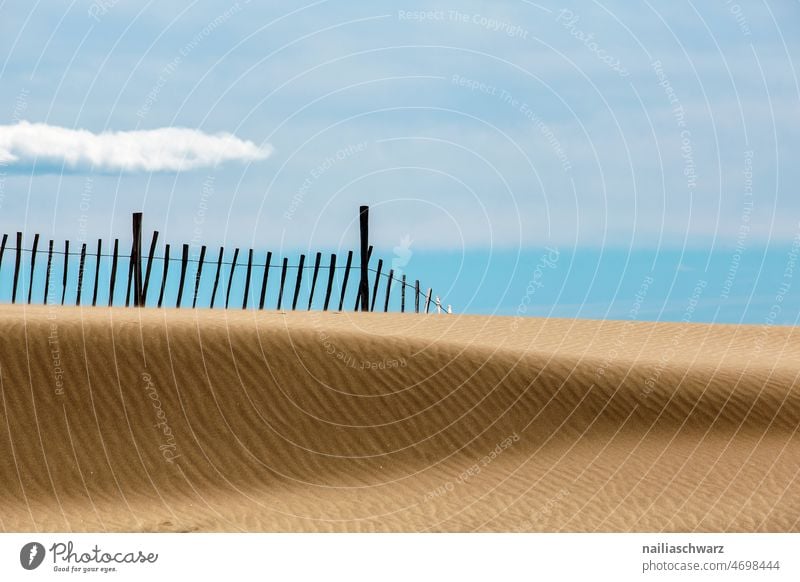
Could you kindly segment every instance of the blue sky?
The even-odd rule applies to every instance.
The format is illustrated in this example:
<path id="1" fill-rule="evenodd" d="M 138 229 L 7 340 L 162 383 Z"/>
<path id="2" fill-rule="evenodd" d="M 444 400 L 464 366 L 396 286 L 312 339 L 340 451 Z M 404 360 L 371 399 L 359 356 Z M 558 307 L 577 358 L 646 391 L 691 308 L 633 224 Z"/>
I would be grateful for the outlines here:
<path id="1" fill-rule="evenodd" d="M 91 241 L 129 232 L 130 211 L 144 210 L 147 228 L 157 228 L 173 243 L 192 240 L 287 253 L 354 249 L 357 205 L 369 203 L 377 253 L 389 261 L 403 240 L 411 241 L 407 272 L 441 291 L 458 311 L 515 315 L 522 301 L 533 300 L 526 314 L 626 318 L 645 276 L 655 280 L 635 318 L 681 320 L 698 281 L 708 281 L 691 320 L 793 324 L 800 312 L 800 280 L 781 300 L 781 313 L 773 319 L 770 309 L 793 264 L 793 243 L 800 232 L 800 171 L 792 156 L 800 144 L 800 91 L 797 74 L 799 2 L 484 2 L 434 3 L 412 2 L 128 2 L 127 1 L 0 3 L 0 137 L 22 121 L 42 125 L 41 143 L 52 141 L 52 127 L 95 134 L 186 128 L 205 136 L 232 135 L 243 154 L 189 168 L 157 168 L 88 156 L 74 164 L 43 148 L 0 163 L 0 220 L 3 232 L 39 232 L 45 238 Z M 558 249 L 560 258 L 531 299 L 525 295 L 546 246 Z M 143 140 L 179 147 L 174 139 L 150 132 Z M 85 134 L 69 133 L 66 139 L 84 147 Z"/>

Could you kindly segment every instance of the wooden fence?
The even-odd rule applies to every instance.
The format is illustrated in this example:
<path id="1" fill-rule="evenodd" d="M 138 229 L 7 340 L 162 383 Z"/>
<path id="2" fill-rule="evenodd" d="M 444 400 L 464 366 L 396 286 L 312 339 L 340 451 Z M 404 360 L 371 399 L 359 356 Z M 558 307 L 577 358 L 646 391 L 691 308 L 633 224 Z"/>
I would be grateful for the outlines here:
<path id="1" fill-rule="evenodd" d="M 311 309 L 321 273 L 327 272 L 322 310 L 344 309 L 354 252 L 348 250 L 345 265 L 337 264 L 337 254 L 331 252 L 327 266 L 322 265 L 323 253 L 315 253 L 313 265 L 307 264 L 305 254 L 300 254 L 297 264 L 290 265 L 287 257 L 283 257 L 280 266 L 267 251 L 261 263 L 251 248 L 240 254 L 240 248 L 234 248 L 232 258 L 226 260 L 224 247 L 220 246 L 217 257 L 209 259 L 206 245 L 200 247 L 199 258 L 190 258 L 190 244 L 180 244 L 180 256 L 171 255 L 171 244 L 165 244 L 161 255 L 157 255 L 159 232 L 153 231 L 146 256 L 142 251 L 142 213 L 134 213 L 132 219 L 133 240 L 130 254 L 120 254 L 119 239 L 114 239 L 112 252 L 104 252 L 102 239 L 97 240 L 96 250 L 90 252 L 85 242 L 81 244 L 80 251 L 70 250 L 70 242 L 65 240 L 62 251 L 49 239 L 46 251 L 39 246 L 40 234 L 35 234 L 30 248 L 23 248 L 23 234 L 17 231 L 15 246 L 8 246 L 8 235 L 4 234 L 0 243 L 0 283 L 4 259 L 13 252 L 14 262 L 11 302 L 18 303 L 18 293 L 24 286 L 20 279 L 21 271 L 27 266 L 27 304 L 38 302 L 34 294 L 37 257 L 47 256 L 41 298 L 43 304 L 97 305 L 104 289 L 108 288 L 107 305 L 121 305 L 124 288 L 124 306 L 187 307 L 265 309 L 270 273 L 280 270 L 280 278 L 276 309 L 286 309 L 291 299 L 291 309 Z M 409 284 L 405 274 L 397 276 L 392 268 L 385 272 L 383 259 L 379 259 L 375 268 L 370 265 L 373 247 L 369 244 L 369 207 L 361 206 L 359 216 L 360 229 L 359 276 L 353 309 L 357 311 L 389 310 L 393 288 L 400 288 L 400 312 L 406 312 L 408 293 L 413 294 L 413 312 L 451 312 L 449 305 L 445 310 L 438 296 L 434 297 L 430 288 L 424 293 L 418 279 Z M 243 271 L 245 278 L 241 298 L 232 297 L 234 278 Z M 168 286 L 171 264 L 179 269 L 179 280 L 171 298 Z M 300 301 L 304 274 L 311 270 L 311 282 L 306 300 Z M 288 273 L 296 270 L 293 292 L 285 295 Z M 63 262 L 60 280 L 52 280 L 58 262 Z M 335 294 L 335 273 L 342 272 L 341 285 Z M 156 282 L 158 275 L 157 263 L 161 264 L 160 281 Z M 120 288 L 119 281 L 123 276 L 126 282 Z M 208 295 L 207 304 L 198 299 Z M 210 294 L 203 292 L 212 284 Z M 251 287 L 259 292 L 251 294 Z"/>

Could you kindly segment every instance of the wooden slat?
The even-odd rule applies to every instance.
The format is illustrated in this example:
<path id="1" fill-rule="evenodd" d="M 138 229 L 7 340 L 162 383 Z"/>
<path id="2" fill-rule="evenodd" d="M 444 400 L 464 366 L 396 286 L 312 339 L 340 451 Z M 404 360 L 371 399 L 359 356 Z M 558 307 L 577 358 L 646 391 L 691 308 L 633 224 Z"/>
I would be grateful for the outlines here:
<path id="1" fill-rule="evenodd" d="M 279 292 L 277 306 L 278 311 L 281 309 L 282 299 L 287 271 L 288 265 L 288 258 L 284 257 L 282 265 L 282 269 L 281 276 Z"/>
<path id="2" fill-rule="evenodd" d="M 267 252 L 265 266 L 262 278 L 262 284 L 260 293 L 259 306 L 259 310 L 263 310 L 265 302 L 266 293 L 271 262 L 272 256 L 272 251 Z"/>
<path id="3" fill-rule="evenodd" d="M 321 252 L 316 252 L 315 263 L 312 278 L 312 283 L 309 296 L 308 305 L 308 310 L 311 310 L 313 298 L 314 294 L 320 266 L 321 258 Z"/>
<path id="4" fill-rule="evenodd" d="M 168 272 L 170 260 L 169 261 L 170 249 L 170 245 L 166 243 L 165 250 L 164 263 L 162 273 L 162 278 L 160 287 L 160 291 L 158 300 L 157 305 L 160 309 L 162 306 L 165 292 L 165 288 L 168 276 Z"/>
<path id="5" fill-rule="evenodd" d="M 369 246 L 369 207 L 365 205 L 361 205 L 359 213 L 360 233 L 360 271 L 359 292 L 360 307 L 361 311 L 368 311 L 370 306 L 369 299 L 369 276 L 368 269 L 369 259 L 367 254 L 367 250 Z"/>
<path id="6" fill-rule="evenodd" d="M 419 280 L 416 280 L 415 285 L 415 313 L 419 313 L 420 303 L 420 284 Z"/>
<path id="7" fill-rule="evenodd" d="M 15 264 L 13 280 L 12 299 L 12 303 L 16 303 L 16 299 L 18 284 L 19 275 L 21 262 L 22 242 L 22 233 L 17 231 L 16 238 L 16 245 Z"/>
<path id="8" fill-rule="evenodd" d="M 383 260 L 379 259 L 377 267 L 375 279 L 372 293 L 372 297 L 369 311 L 374 311 L 378 288 L 383 264 Z"/>
<path id="9" fill-rule="evenodd" d="M 182 298 L 186 275 L 187 265 L 188 267 L 189 251 L 189 244 L 183 244 L 182 247 L 181 270 L 178 293 L 176 303 L 176 307 L 179 308 L 181 307 Z"/>
<path id="10" fill-rule="evenodd" d="M 128 272 L 127 278 L 126 293 L 125 306 L 128 307 L 130 306 L 131 293 L 133 280 L 133 273 L 134 267 L 133 254 L 134 252 L 132 247 L 131 252 L 131 256 L 129 257 Z"/>
<path id="11" fill-rule="evenodd" d="M 242 309 L 246 311 L 249 295 L 252 269 L 253 257 L 253 249 L 249 249 L 248 254 L 248 259 L 243 297 Z"/>
<path id="12" fill-rule="evenodd" d="M 35 234 L 32 249 L 31 259 L 30 266 L 30 271 L 28 291 L 27 303 L 31 304 L 34 279 L 36 257 L 38 248 L 39 238 L 39 234 Z"/>
<path id="13" fill-rule="evenodd" d="M 64 259 L 64 263 L 62 283 L 62 291 L 61 304 L 64 305 L 67 285 L 68 275 L 69 251 L 69 240 L 65 241 Z"/>
<path id="14" fill-rule="evenodd" d="M 53 244 L 53 240 L 51 239 L 48 244 L 48 252 L 47 265 L 45 277 L 45 283 L 43 297 L 43 304 L 47 305 L 49 302 L 48 298 L 49 292 L 51 270 L 52 266 Z"/>
<path id="15" fill-rule="evenodd" d="M 201 246 L 201 247 L 197 271 L 196 271 L 194 288 L 193 295 L 192 308 L 196 308 L 197 298 L 198 296 L 205 256 L 206 252 L 206 245 Z"/>
<path id="16" fill-rule="evenodd" d="M 292 305 L 292 311 L 296 310 L 296 307 L 299 296 L 301 285 L 304 268 L 305 259 L 305 255 L 301 254 L 300 256 L 297 275 L 295 288 Z"/>
<path id="17" fill-rule="evenodd" d="M 143 307 L 143 291 L 142 268 L 141 246 L 142 236 L 142 212 L 137 212 L 132 214 L 133 246 L 132 259 L 133 267 L 134 289 L 134 306 L 139 307 Z"/>
<path id="18" fill-rule="evenodd" d="M 401 294 L 401 313 L 405 313 L 405 308 L 406 286 L 406 275 L 404 274 L 402 275 Z"/>
<path id="19" fill-rule="evenodd" d="M 220 247 L 219 255 L 218 259 L 216 272 L 214 281 L 213 285 L 212 294 L 210 302 L 210 307 L 213 308 L 214 306 L 216 294 L 218 287 L 222 264 L 224 251 L 224 247 Z"/>
<path id="20" fill-rule="evenodd" d="M 354 308 L 354 311 L 359 311 L 361 303 L 361 293 L 357 291 L 356 296 Z M 369 263 L 371 260 L 371 256 L 374 248 L 370 245 L 367 252 L 367 262 Z"/>
<path id="21" fill-rule="evenodd" d="M 2 266 L 2 260 L 5 252 L 8 236 L 7 234 L 3 234 L 2 241 L 0 244 L 0 269 Z"/>
<path id="22" fill-rule="evenodd" d="M 353 251 L 348 251 L 348 253 L 345 270 L 342 287 L 339 305 L 339 311 L 343 311 L 343 305 L 345 297 L 347 285 L 349 277 L 350 269 L 352 262 L 353 255 Z"/>
<path id="23" fill-rule="evenodd" d="M 109 292 L 109 296 L 108 305 L 109 307 L 113 306 L 113 302 L 115 293 L 116 277 L 117 268 L 118 262 L 118 246 L 119 240 L 115 238 L 112 256 L 112 266 L 110 275 Z"/>
<path id="24" fill-rule="evenodd" d="M 85 264 L 86 252 L 86 243 L 82 243 L 79 264 L 78 281 L 76 297 L 76 306 L 80 306 L 81 302 L 82 288 L 83 284 Z"/>
<path id="25" fill-rule="evenodd" d="M 230 295 L 235 269 L 237 265 L 237 261 L 239 252 L 239 248 L 235 248 L 228 281 L 226 293 L 225 307 L 228 308 L 229 304 Z"/>
<path id="26" fill-rule="evenodd" d="M 392 285 L 394 270 L 390 269 L 387 282 L 386 293 L 385 299 L 384 312 L 388 312 L 388 308 L 390 299 L 391 285 Z"/>
<path id="27" fill-rule="evenodd" d="M 329 274 L 326 291 L 323 310 L 328 311 L 329 303 L 332 291 L 335 272 L 336 264 L 336 254 L 332 252 L 329 269 Z"/>
<path id="28" fill-rule="evenodd" d="M 92 306 L 96 306 L 97 298 L 98 294 L 99 278 L 100 268 L 102 249 L 102 239 L 98 239 L 97 244 L 96 261 L 94 277 L 93 295 L 92 302 Z"/>
<path id="29" fill-rule="evenodd" d="M 146 304 L 153 261 L 159 235 L 158 231 L 154 231 L 148 253 L 148 258 L 145 276 L 144 279 L 142 291 L 142 300 L 144 306 Z"/>

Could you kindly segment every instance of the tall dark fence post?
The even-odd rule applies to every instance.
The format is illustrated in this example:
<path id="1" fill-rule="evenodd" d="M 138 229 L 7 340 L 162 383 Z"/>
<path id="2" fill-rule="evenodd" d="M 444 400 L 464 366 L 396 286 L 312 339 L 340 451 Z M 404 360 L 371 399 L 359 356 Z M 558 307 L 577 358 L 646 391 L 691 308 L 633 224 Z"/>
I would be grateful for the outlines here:
<path id="1" fill-rule="evenodd" d="M 360 276 L 359 293 L 361 305 L 361 311 L 369 311 L 369 294 L 368 265 L 369 259 L 367 254 L 369 245 L 369 207 L 361 205 L 359 214 L 360 222 L 360 263 L 361 261 Z"/>
<path id="2" fill-rule="evenodd" d="M 142 306 L 146 305 L 147 297 L 153 262 L 156 247 L 159 234 L 158 231 L 154 231 L 153 234 L 148 254 L 148 260 L 143 284 L 142 295 Z"/>
<path id="3" fill-rule="evenodd" d="M 415 313 L 419 313 L 420 301 L 420 284 L 419 280 L 416 280 L 415 285 Z"/>
<path id="4" fill-rule="evenodd" d="M 246 276 L 242 307 L 243 311 L 247 309 L 247 305 L 249 294 L 251 278 L 253 257 L 253 249 L 249 249 L 248 256 L 248 260 L 246 272 Z"/>
<path id="5" fill-rule="evenodd" d="M 85 265 L 86 249 L 86 243 L 82 243 L 79 265 L 78 282 L 76 298 L 76 306 L 79 306 L 81 303 L 81 299 L 83 282 Z"/>
<path id="6" fill-rule="evenodd" d="M 235 248 L 234 252 L 233 261 L 231 265 L 226 293 L 225 307 L 228 308 L 230 295 L 235 269 L 237 265 L 237 261 L 239 252 L 239 248 Z"/>
<path id="7" fill-rule="evenodd" d="M 98 239 L 97 246 L 96 261 L 94 277 L 93 294 L 92 302 L 92 306 L 96 306 L 98 291 L 99 280 L 100 266 L 102 246 L 102 239 Z"/>
<path id="8" fill-rule="evenodd" d="M 425 304 L 425 313 L 429 313 L 430 304 L 432 295 L 432 288 L 428 288 Z"/>
<path id="9" fill-rule="evenodd" d="M 218 287 L 222 264 L 224 251 L 224 247 L 220 247 L 215 277 L 213 285 L 212 294 L 210 302 L 210 308 L 214 308 L 215 299 Z"/>
<path id="10" fill-rule="evenodd" d="M 68 278 L 69 247 L 69 240 L 65 241 L 64 259 L 64 263 L 62 283 L 62 290 L 61 305 L 64 305 Z"/>
<path id="11" fill-rule="evenodd" d="M 356 298 L 354 306 L 354 311 L 359 311 L 361 304 L 361 295 L 360 291 L 356 293 Z M 373 250 L 373 245 L 369 245 L 367 253 L 367 263 L 369 264 Z"/>
<path id="12" fill-rule="evenodd" d="M 300 291 L 305 260 L 305 255 L 301 254 L 300 256 L 295 288 L 292 305 L 292 311 L 296 310 L 296 307 L 299 296 Z"/>
<path id="13" fill-rule="evenodd" d="M 115 293 L 116 276 L 118 261 L 118 246 L 119 240 L 115 238 L 112 256 L 112 266 L 110 275 L 109 292 L 109 298 L 108 305 L 109 307 L 113 306 L 113 301 Z"/>
<path id="14" fill-rule="evenodd" d="M 143 290 L 141 255 L 142 221 L 142 212 L 133 213 L 132 221 L 133 235 L 133 250 L 132 255 L 134 286 L 134 306 L 139 307 L 143 306 L 142 294 Z"/>
<path id="15" fill-rule="evenodd" d="M 312 279 L 312 283 L 309 296 L 308 305 L 308 310 L 311 309 L 315 288 L 318 276 L 318 272 L 320 267 L 321 257 L 321 252 L 316 252 L 315 262 Z"/>
<path id="16" fill-rule="evenodd" d="M 51 269 L 52 265 L 53 245 L 53 239 L 49 240 L 48 249 L 47 267 L 46 270 L 44 292 L 44 298 L 43 302 L 45 305 L 49 304 L 48 298 L 50 281 Z"/>
<path id="17" fill-rule="evenodd" d="M 353 255 L 353 251 L 348 251 L 348 253 L 345 270 L 341 293 L 339 305 L 339 311 L 342 311 L 350 270 L 352 262 Z"/>
<path id="18" fill-rule="evenodd" d="M 328 281 L 327 286 L 323 310 L 327 311 L 329 306 L 329 302 L 332 291 L 335 272 L 336 264 L 336 254 L 332 252 L 331 256 Z"/>
<path id="19" fill-rule="evenodd" d="M 393 279 L 393 273 L 394 275 L 393 269 L 390 269 L 387 282 L 386 293 L 385 299 L 384 312 L 388 312 L 388 308 L 389 304 L 391 287 Z"/>
<path id="20" fill-rule="evenodd" d="M 406 288 L 407 284 L 406 283 L 406 274 L 402 274 L 401 295 L 401 313 L 405 312 L 405 306 Z"/>
<path id="21" fill-rule="evenodd" d="M 262 284 L 260 293 L 259 306 L 259 310 L 263 310 L 264 306 L 270 268 L 272 256 L 272 252 L 268 251 L 266 256 L 266 260 L 263 274 L 262 279 Z"/>
<path id="22" fill-rule="evenodd" d="M 182 249 L 181 270 L 178 294 L 176 302 L 176 307 L 180 308 L 181 306 L 183 291 L 184 287 L 189 256 L 189 244 L 183 244 Z"/>
<path id="23" fill-rule="evenodd" d="M 162 277 L 159 296 L 157 304 L 158 308 L 162 307 L 165 290 L 168 274 L 169 265 L 170 261 L 169 257 L 170 253 L 170 245 L 166 243 L 165 248 L 164 264 L 163 266 Z"/>
<path id="24" fill-rule="evenodd" d="M 205 256 L 206 252 L 206 245 L 201 246 L 201 247 L 197 271 L 196 271 L 192 305 L 192 308 L 196 308 L 196 305 L 199 289 Z"/>
<path id="25" fill-rule="evenodd" d="M 287 271 L 288 265 L 288 260 L 285 256 L 283 259 L 281 277 L 277 307 L 278 311 L 281 309 L 282 299 Z"/>
<path id="26" fill-rule="evenodd" d="M 383 264 L 383 260 L 379 258 L 372 294 L 372 298 L 370 307 L 369 311 L 374 311 L 375 304 L 378 290 L 381 273 Z"/>
<path id="27" fill-rule="evenodd" d="M 16 238 L 16 245 L 15 266 L 13 280 L 12 303 L 16 303 L 16 299 L 19 275 L 20 270 L 22 246 L 22 233 L 17 231 Z"/>
<path id="28" fill-rule="evenodd" d="M 35 234 L 32 248 L 32 252 L 30 266 L 30 271 L 28 292 L 27 303 L 31 305 L 33 284 L 34 280 L 35 264 L 38 247 L 39 239 L 39 234 Z"/>

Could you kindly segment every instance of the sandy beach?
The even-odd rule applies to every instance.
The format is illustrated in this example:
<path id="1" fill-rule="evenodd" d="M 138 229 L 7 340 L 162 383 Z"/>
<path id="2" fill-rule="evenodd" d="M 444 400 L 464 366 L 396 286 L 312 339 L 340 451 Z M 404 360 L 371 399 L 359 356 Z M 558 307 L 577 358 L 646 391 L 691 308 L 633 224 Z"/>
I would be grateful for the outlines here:
<path id="1" fill-rule="evenodd" d="M 646 323 L 444 315 L 27 307 L 0 306 L 0 529 L 9 531 L 800 531 L 800 330 L 784 327 Z"/>

